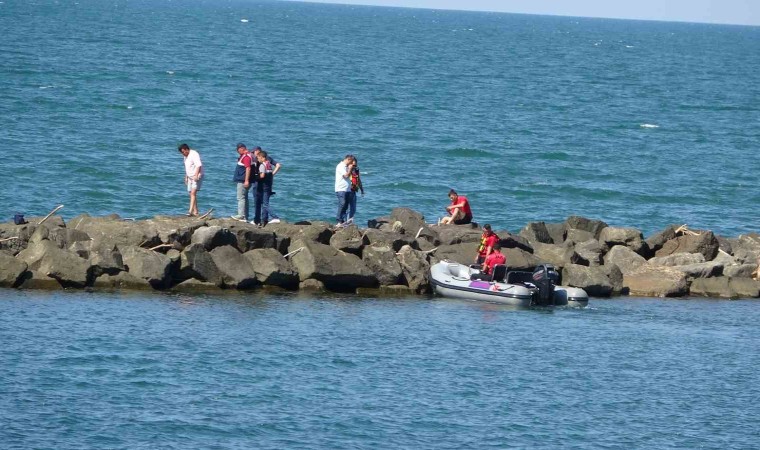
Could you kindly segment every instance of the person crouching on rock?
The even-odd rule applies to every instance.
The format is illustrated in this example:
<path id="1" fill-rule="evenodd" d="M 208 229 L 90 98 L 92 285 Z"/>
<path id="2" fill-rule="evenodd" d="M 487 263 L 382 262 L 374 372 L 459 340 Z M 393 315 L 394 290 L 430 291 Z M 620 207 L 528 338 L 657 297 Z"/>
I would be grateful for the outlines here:
<path id="1" fill-rule="evenodd" d="M 468 199 L 464 196 L 456 194 L 458 193 L 452 189 L 451 189 L 448 196 L 451 201 L 450 205 L 445 208 L 449 216 L 442 218 L 438 224 L 445 225 L 453 223 L 457 225 L 470 224 L 473 218 Z"/>
<path id="2" fill-rule="evenodd" d="M 497 241 L 492 248 L 492 252 L 488 256 L 483 263 L 481 272 L 477 274 L 473 274 L 470 278 L 474 280 L 477 279 L 490 281 L 494 270 L 494 266 L 501 264 L 506 264 L 506 257 L 501 252 L 501 244 Z"/>
<path id="3" fill-rule="evenodd" d="M 495 245 L 499 243 L 499 237 L 493 232 L 490 224 L 485 224 L 483 227 L 483 231 L 480 244 L 475 259 L 475 263 L 479 265 L 484 263 L 493 250 Z"/>

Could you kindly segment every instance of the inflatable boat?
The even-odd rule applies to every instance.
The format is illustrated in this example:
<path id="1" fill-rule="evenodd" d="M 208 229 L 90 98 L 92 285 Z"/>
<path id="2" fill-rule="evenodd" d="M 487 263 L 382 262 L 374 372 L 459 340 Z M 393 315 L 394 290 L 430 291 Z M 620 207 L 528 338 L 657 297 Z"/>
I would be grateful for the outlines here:
<path id="1" fill-rule="evenodd" d="M 442 296 L 446 297 L 527 307 L 532 306 L 558 306 L 585 307 L 588 303 L 588 295 L 583 289 L 556 285 L 559 279 L 559 275 L 553 266 L 547 264 L 539 265 L 533 272 L 517 271 L 508 272 L 503 264 L 495 266 L 493 276 L 483 279 L 473 279 L 473 275 L 479 276 L 480 271 L 472 267 L 444 260 L 432 266 L 430 270 L 430 278 L 434 292 Z"/>

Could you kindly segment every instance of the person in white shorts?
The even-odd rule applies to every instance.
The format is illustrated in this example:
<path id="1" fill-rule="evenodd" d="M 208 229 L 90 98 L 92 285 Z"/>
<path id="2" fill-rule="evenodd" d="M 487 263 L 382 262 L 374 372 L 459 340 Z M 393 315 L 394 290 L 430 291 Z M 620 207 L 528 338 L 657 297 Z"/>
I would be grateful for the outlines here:
<path id="1" fill-rule="evenodd" d="M 198 152 L 189 148 L 187 144 L 183 143 L 178 147 L 178 151 L 184 156 L 185 174 L 184 180 L 190 197 L 190 204 L 187 216 L 198 216 L 197 197 L 197 193 L 201 188 L 203 173 L 203 166 Z"/>

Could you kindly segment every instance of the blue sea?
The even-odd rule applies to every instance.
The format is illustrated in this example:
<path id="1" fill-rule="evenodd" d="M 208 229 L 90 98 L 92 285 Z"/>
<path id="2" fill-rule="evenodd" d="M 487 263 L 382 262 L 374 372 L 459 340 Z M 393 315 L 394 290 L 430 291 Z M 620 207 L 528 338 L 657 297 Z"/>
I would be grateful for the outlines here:
<path id="1" fill-rule="evenodd" d="M 0 0 L 0 221 L 17 213 L 43 215 L 61 203 L 66 220 L 83 213 L 139 218 L 186 212 L 180 142 L 199 150 L 207 171 L 199 206 L 223 216 L 235 213 L 235 143 L 263 146 L 283 165 L 272 204 L 285 220 L 334 219 L 333 167 L 349 152 L 357 155 L 367 193 L 358 204 L 360 222 L 387 214 L 395 205 L 416 208 L 432 221 L 442 213 L 450 187 L 470 197 L 476 221 L 515 231 L 531 220 L 558 221 L 577 214 L 652 233 L 676 222 L 730 236 L 760 231 L 760 27 L 751 27 L 233 0 Z M 206 295 L 0 291 L 0 448 L 72 449 L 303 448 L 760 448 L 759 310 L 757 301 L 593 299 L 588 309 L 521 310 L 434 298 L 255 293 Z"/>

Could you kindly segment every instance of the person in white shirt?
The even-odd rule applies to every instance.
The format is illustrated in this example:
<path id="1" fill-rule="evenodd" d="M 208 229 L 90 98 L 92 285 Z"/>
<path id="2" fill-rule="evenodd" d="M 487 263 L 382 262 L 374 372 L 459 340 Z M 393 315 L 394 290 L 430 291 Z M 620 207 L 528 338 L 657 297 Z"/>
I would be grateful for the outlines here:
<path id="1" fill-rule="evenodd" d="M 201 187 L 201 182 L 203 175 L 203 166 L 198 152 L 189 148 L 187 144 L 183 143 L 178 147 L 178 151 L 184 156 L 185 174 L 184 180 L 190 197 L 190 204 L 187 216 L 198 216 L 197 197 L 197 193 Z"/>
<path id="2" fill-rule="evenodd" d="M 347 210 L 351 201 L 351 196 L 355 194 L 351 189 L 351 181 L 350 183 L 351 172 L 354 168 L 353 155 L 349 154 L 336 166 L 335 179 L 335 191 L 338 202 L 337 214 L 336 218 L 338 227 L 344 227 L 346 223 Z"/>

